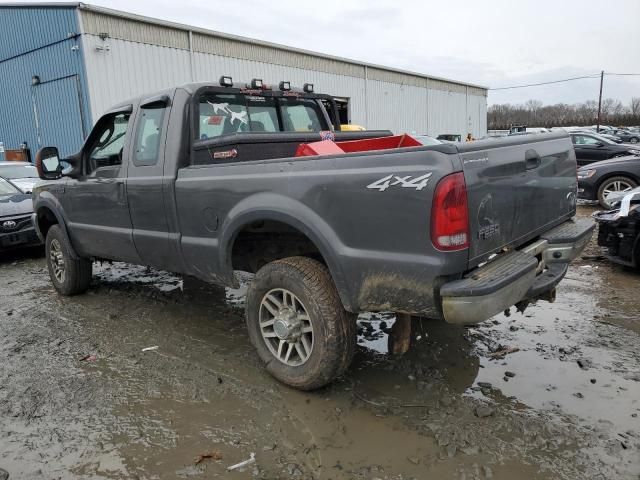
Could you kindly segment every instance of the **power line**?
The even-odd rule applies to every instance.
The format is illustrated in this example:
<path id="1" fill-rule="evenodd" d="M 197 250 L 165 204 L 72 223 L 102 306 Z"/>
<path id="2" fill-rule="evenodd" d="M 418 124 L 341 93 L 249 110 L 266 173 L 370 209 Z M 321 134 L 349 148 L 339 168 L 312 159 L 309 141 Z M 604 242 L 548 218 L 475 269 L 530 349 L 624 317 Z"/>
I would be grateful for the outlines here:
<path id="1" fill-rule="evenodd" d="M 606 75 L 621 76 L 640 76 L 640 73 L 611 73 L 605 72 L 605 77 Z"/>
<path id="2" fill-rule="evenodd" d="M 514 89 L 545 85 L 552 84 L 562 83 L 576 80 L 596 78 L 600 76 L 599 72 L 597 74 L 592 74 L 592 75 L 576 77 L 566 79 L 537 83 L 512 86 L 505 87 L 489 88 L 489 90 L 501 90 Z"/>

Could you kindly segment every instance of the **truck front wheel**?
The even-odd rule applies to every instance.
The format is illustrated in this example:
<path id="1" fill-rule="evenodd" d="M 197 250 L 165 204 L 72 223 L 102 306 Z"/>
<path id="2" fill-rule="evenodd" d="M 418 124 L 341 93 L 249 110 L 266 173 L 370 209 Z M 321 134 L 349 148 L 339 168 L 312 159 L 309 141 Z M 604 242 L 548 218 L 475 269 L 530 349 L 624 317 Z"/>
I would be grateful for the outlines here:
<path id="1" fill-rule="evenodd" d="M 72 248 L 67 239 L 58 225 L 54 225 L 47 231 L 45 246 L 47 263 L 50 276 L 53 285 L 58 292 L 64 295 L 73 295 L 85 292 L 90 284 L 92 273 L 92 261 L 82 258 L 73 258 L 71 254 Z"/>
<path id="2" fill-rule="evenodd" d="M 246 301 L 246 320 L 250 338 L 266 368 L 275 378 L 288 385 L 305 391 L 322 387 L 344 372 L 350 364 L 356 347 L 356 322 L 354 316 L 345 311 L 327 268 L 321 262 L 305 257 L 290 257 L 269 263 L 258 271 L 249 288 Z"/>

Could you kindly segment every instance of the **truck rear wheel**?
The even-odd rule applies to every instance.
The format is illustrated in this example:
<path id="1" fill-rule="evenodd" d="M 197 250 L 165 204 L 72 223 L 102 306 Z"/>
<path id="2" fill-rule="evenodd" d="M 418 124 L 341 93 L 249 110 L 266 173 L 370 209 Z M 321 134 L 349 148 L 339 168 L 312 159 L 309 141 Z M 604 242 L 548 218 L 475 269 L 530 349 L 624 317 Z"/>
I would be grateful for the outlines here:
<path id="1" fill-rule="evenodd" d="M 356 347 L 356 322 L 354 316 L 345 311 L 327 268 L 321 262 L 305 257 L 290 257 L 269 263 L 258 271 L 247 292 L 246 307 L 246 320 L 250 338 L 266 368 L 275 378 L 288 385 L 305 391 L 322 387 L 344 372 L 350 364 Z"/>
<path id="2" fill-rule="evenodd" d="M 92 273 L 92 263 L 89 259 L 79 258 L 74 259 L 71 254 L 72 248 L 67 239 L 58 225 L 54 225 L 48 230 L 45 243 L 47 264 L 51 280 L 55 288 L 60 294 L 67 295 L 73 295 L 85 292 L 90 284 Z"/>

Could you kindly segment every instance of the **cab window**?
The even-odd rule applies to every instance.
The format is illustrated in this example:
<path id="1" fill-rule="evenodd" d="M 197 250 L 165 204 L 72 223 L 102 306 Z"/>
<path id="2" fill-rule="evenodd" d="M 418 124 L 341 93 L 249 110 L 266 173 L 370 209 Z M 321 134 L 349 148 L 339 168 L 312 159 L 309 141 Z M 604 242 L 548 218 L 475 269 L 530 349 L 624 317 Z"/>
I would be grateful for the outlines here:
<path id="1" fill-rule="evenodd" d="M 160 140 L 161 132 L 164 116 L 166 109 L 165 105 L 157 105 L 146 108 L 141 108 L 137 127 L 133 163 L 137 166 L 150 166 L 157 164 L 160 147 Z"/>
<path id="2" fill-rule="evenodd" d="M 308 132 L 319 131 L 328 129 L 318 102 L 312 99 L 296 98 L 281 98 L 279 99 L 284 130 L 295 132 Z"/>
<path id="3" fill-rule="evenodd" d="M 240 132 L 250 131 L 250 121 L 246 103 L 242 95 L 234 94 L 205 94 L 200 97 L 199 106 L 199 139 L 204 139 L 213 138 L 222 135 Z"/>
<path id="4" fill-rule="evenodd" d="M 103 167 L 119 165 L 122 163 L 122 153 L 126 138 L 127 128 L 130 116 L 129 112 L 120 114 L 108 115 L 101 119 L 92 135 L 92 142 L 87 150 L 88 154 L 86 158 L 86 173 L 90 174 L 99 168 Z"/>
<path id="5" fill-rule="evenodd" d="M 277 132 L 281 131 L 296 132 L 315 132 L 329 129 L 319 102 L 313 99 L 286 97 L 282 98 L 268 97 L 256 95 L 206 93 L 201 96 L 199 102 L 198 132 L 197 139 L 203 140 L 229 134 L 243 132 Z"/>
<path id="6" fill-rule="evenodd" d="M 250 132 L 276 132 L 280 130 L 275 99 L 257 96 L 247 96 L 246 98 L 248 109 L 248 113 L 250 121 Z"/>

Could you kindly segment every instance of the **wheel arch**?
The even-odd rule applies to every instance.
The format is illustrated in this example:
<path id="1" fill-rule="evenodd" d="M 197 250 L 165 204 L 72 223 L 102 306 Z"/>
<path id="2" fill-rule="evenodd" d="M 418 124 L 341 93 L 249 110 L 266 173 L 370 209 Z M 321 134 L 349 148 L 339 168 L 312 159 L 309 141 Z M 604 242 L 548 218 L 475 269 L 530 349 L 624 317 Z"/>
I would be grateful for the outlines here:
<path id="1" fill-rule="evenodd" d="M 350 290 L 342 267 L 339 260 L 339 252 L 343 245 L 334 230 L 314 211 L 302 203 L 280 195 L 269 193 L 264 193 L 250 197 L 239 203 L 229 214 L 221 229 L 223 233 L 220 239 L 219 262 L 225 278 L 233 279 L 233 252 L 240 235 L 257 222 L 277 222 L 290 228 L 304 237 L 317 249 L 322 261 L 326 264 L 346 310 L 351 311 L 354 307 Z"/>
<path id="2" fill-rule="evenodd" d="M 71 241 L 67 228 L 64 215 L 61 206 L 55 197 L 48 197 L 40 194 L 34 209 L 34 225 L 37 235 L 45 243 L 48 230 L 53 226 L 57 224 L 71 247 L 71 256 L 75 259 L 79 258 Z"/>

